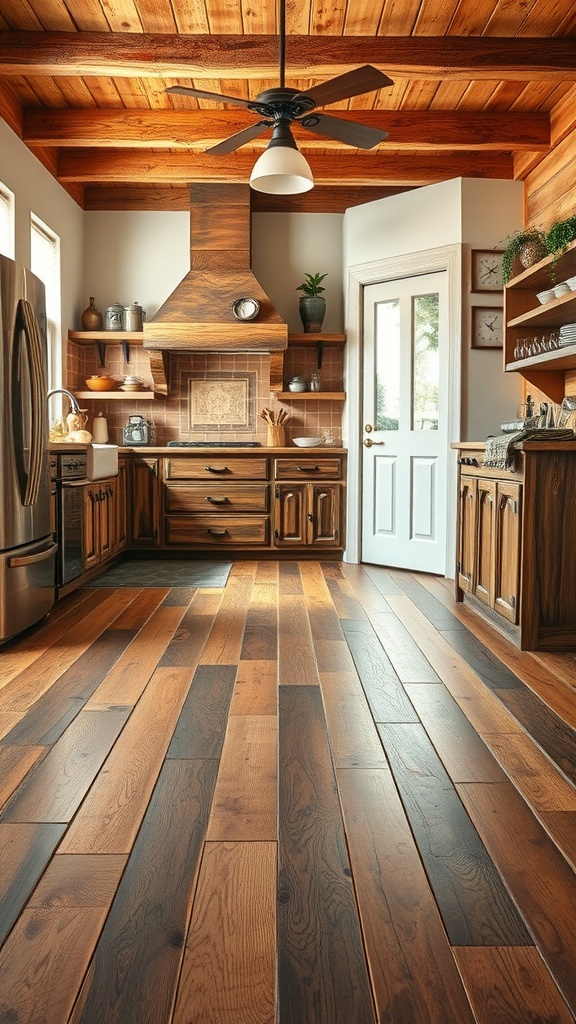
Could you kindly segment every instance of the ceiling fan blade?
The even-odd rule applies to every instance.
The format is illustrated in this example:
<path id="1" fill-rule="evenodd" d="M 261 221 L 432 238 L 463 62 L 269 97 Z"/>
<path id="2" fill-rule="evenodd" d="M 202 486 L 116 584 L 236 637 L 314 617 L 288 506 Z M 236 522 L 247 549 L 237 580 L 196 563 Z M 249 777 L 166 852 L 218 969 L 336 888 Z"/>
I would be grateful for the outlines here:
<path id="1" fill-rule="evenodd" d="M 242 106 L 247 107 L 250 101 L 238 97 L 234 97 L 200 90 L 191 87 L 181 86 L 170 86 L 165 91 L 170 94 L 182 95 L 195 97 L 200 99 L 209 100 L 225 103 L 230 103 Z"/>
<path id="2" fill-rule="evenodd" d="M 365 65 L 320 84 L 305 92 L 304 95 L 311 97 L 317 107 L 392 85 L 392 80 L 382 72 L 370 65 Z"/>
<path id="3" fill-rule="evenodd" d="M 388 137 L 388 132 L 366 125 L 321 113 L 314 113 L 298 122 L 311 131 L 361 149 L 371 149 L 383 141 Z M 310 126 L 305 122 L 310 120 Z"/>
<path id="4" fill-rule="evenodd" d="M 206 150 L 207 153 L 214 154 L 225 154 L 233 151 L 244 145 L 263 132 L 267 127 L 271 127 L 269 123 L 260 121 L 234 134 L 218 144 Z"/>

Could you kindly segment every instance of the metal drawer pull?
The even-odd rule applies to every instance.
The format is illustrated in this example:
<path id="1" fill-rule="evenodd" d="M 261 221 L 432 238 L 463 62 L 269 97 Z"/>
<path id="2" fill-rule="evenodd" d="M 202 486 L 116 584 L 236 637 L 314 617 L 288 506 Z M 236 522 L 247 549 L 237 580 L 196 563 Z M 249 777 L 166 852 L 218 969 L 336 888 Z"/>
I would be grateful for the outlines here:
<path id="1" fill-rule="evenodd" d="M 50 547 L 40 552 L 28 555 L 18 556 L 13 556 L 8 559 L 8 567 L 11 568 L 21 567 L 41 562 L 47 560 L 54 554 L 58 547 L 58 544 L 52 544 Z"/>
<path id="2" fill-rule="evenodd" d="M 226 497 L 219 498 L 215 498 L 207 495 L 205 500 L 215 505 L 223 505 L 228 503 L 229 499 Z"/>
<path id="3" fill-rule="evenodd" d="M 229 468 L 225 466 L 223 467 L 205 466 L 205 470 L 209 472 L 216 473 L 224 473 L 229 472 Z"/>
<path id="4" fill-rule="evenodd" d="M 207 528 L 206 532 L 211 535 L 216 536 L 224 536 L 229 533 L 227 529 L 223 529 Z"/>
<path id="5" fill-rule="evenodd" d="M 297 470 L 303 472 L 314 472 L 320 470 L 320 466 L 316 465 L 312 466 L 305 466 L 297 465 Z"/>

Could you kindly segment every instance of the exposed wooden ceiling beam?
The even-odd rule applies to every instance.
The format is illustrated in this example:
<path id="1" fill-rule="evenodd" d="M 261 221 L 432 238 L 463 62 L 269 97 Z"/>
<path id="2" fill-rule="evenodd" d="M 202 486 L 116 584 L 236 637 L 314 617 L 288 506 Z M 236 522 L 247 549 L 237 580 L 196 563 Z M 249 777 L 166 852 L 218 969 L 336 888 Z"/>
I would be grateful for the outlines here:
<path id="1" fill-rule="evenodd" d="M 251 194 L 251 208 L 253 212 L 308 212 L 341 213 L 353 206 L 409 191 L 411 187 L 387 186 L 328 186 L 316 185 L 313 189 L 305 193 L 293 195 L 273 195 L 257 192 Z M 163 185 L 129 184 L 125 185 L 90 185 L 85 188 L 83 208 L 91 211 L 144 210 L 189 211 L 191 206 L 188 185 Z"/>
<path id="2" fill-rule="evenodd" d="M 238 79 L 275 77 L 278 66 L 278 40 L 276 36 L 254 35 L 165 35 L 132 33 L 4 31 L 0 33 L 0 75 L 67 75 L 133 77 L 151 76 L 202 79 Z M 500 79 L 528 81 L 536 78 L 557 81 L 576 80 L 576 49 L 573 38 L 417 36 L 397 37 L 381 36 L 309 36 L 293 35 L 286 40 L 287 76 L 325 78 L 366 63 L 382 67 L 392 78 L 474 80 Z"/>
<path id="3" fill-rule="evenodd" d="M 237 153 L 225 157 L 139 150 L 60 150 L 58 165 L 58 179 L 63 182 L 110 183 L 116 182 L 175 183 L 200 181 L 225 182 L 247 182 L 255 159 L 253 153 Z M 309 161 L 317 184 L 422 185 L 455 177 L 513 178 L 512 155 L 505 153 L 486 152 L 480 153 L 459 152 L 448 154 L 419 154 L 417 160 L 412 153 L 338 155 L 337 159 L 330 155 L 314 154 Z"/>
<path id="4" fill-rule="evenodd" d="M 108 148 L 112 145 L 129 148 L 193 148 L 203 150 L 253 123 L 256 116 L 248 111 L 198 110 L 177 111 L 163 110 L 92 110 L 25 108 L 23 140 L 30 146 L 86 147 Z M 520 112 L 420 111 L 379 110 L 338 111 L 338 117 L 387 130 L 390 134 L 385 146 L 438 150 L 443 148 L 544 151 L 550 147 L 549 115 Z M 310 144 L 310 148 L 330 148 L 330 141 L 311 132 L 296 129 L 300 142 Z M 262 147 L 268 144 L 270 134 L 268 130 L 262 137 Z"/>

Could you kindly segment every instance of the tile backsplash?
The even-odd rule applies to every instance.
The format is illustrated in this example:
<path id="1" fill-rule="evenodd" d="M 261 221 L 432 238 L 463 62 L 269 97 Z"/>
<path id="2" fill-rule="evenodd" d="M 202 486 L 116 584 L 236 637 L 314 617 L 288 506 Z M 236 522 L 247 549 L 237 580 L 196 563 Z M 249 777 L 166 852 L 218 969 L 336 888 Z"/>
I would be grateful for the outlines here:
<path id="1" fill-rule="evenodd" d="M 283 407 L 289 414 L 286 429 L 287 444 L 295 436 L 320 434 L 325 430 L 331 430 L 337 443 L 341 441 L 342 419 L 342 401 L 306 399 L 279 401 L 270 391 L 270 358 L 268 354 L 242 353 L 187 353 L 169 355 L 169 393 L 167 397 L 157 395 L 153 401 L 144 398 L 82 399 L 80 404 L 88 411 L 88 429 L 100 411 L 107 419 L 110 443 L 122 444 L 122 430 L 130 415 L 143 415 L 152 426 L 152 443 L 161 446 L 174 439 L 195 440 L 266 441 L 267 428 L 259 413 L 266 407 L 278 412 Z M 218 417 L 218 423 L 191 425 L 190 407 L 191 381 L 218 379 L 220 374 L 223 382 L 236 378 L 250 380 L 249 400 L 253 404 L 246 419 L 230 424 Z M 139 346 L 130 347 L 130 361 L 126 363 L 121 345 L 106 345 L 106 368 L 99 367 L 96 346 L 82 346 L 69 342 L 67 358 L 67 386 L 74 392 L 86 390 L 85 380 L 91 375 L 106 372 L 118 378 L 128 374 L 140 377 L 148 388 L 153 388 L 148 354 Z M 316 348 L 295 347 L 286 349 L 284 363 L 284 387 L 293 374 L 308 376 L 318 370 Z M 342 391 L 342 348 L 325 346 L 320 377 L 321 391 Z"/>

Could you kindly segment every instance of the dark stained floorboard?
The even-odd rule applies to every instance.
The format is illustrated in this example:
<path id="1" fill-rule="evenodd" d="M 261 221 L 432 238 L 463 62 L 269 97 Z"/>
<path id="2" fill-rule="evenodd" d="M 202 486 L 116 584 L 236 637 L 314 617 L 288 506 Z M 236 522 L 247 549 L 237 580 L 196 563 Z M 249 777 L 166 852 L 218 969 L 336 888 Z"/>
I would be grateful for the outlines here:
<path id="1" fill-rule="evenodd" d="M 565 1024 L 576 1019 L 576 838 L 575 655 L 520 654 L 501 636 L 462 617 L 449 588 L 436 578 L 378 567 L 308 562 L 234 562 L 227 589 L 186 587 L 98 589 L 82 592 L 0 654 L 0 763 L 5 770 L 0 821 L 0 1024 L 345 1024 Z M 247 806 L 266 815 L 266 841 L 257 841 L 239 828 Z M 276 807 L 274 741 L 278 742 L 278 822 Z M 230 772 L 236 757 L 238 783 Z"/>

